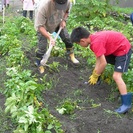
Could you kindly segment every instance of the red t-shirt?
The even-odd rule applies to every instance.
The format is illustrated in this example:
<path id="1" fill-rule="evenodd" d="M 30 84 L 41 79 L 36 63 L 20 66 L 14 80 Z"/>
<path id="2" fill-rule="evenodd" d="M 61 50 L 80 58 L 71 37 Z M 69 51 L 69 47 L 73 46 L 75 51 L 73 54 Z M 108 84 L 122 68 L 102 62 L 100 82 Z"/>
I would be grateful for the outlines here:
<path id="1" fill-rule="evenodd" d="M 112 54 L 116 56 L 119 56 L 127 54 L 129 50 L 131 47 L 131 45 L 128 40 L 124 35 L 119 32 L 113 31 L 101 31 L 90 35 L 90 49 L 95 53 L 96 57 L 98 57 L 102 55 L 103 55 L 107 56 Z"/>

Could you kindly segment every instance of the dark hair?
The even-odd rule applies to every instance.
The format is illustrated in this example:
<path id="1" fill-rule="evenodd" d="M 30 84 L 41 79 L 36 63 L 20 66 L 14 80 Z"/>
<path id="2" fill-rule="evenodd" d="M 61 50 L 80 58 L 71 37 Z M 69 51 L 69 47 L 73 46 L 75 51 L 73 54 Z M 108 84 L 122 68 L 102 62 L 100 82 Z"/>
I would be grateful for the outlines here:
<path id="1" fill-rule="evenodd" d="M 83 38 L 88 38 L 90 34 L 91 33 L 84 28 L 82 27 L 78 27 L 74 29 L 73 30 L 71 34 L 71 41 L 72 43 L 76 42 L 74 43 L 81 42 L 79 41 Z"/>

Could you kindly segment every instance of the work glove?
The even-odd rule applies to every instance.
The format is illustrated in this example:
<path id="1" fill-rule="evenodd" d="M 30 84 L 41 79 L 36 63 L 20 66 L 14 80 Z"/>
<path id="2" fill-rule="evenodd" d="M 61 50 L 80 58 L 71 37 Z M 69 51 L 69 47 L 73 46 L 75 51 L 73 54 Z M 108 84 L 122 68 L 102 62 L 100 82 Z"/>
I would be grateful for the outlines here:
<path id="1" fill-rule="evenodd" d="M 101 74 L 97 74 L 95 69 L 94 71 L 93 69 L 93 72 L 91 76 L 90 75 L 88 83 L 91 85 L 93 85 L 97 83 L 98 79 Z"/>

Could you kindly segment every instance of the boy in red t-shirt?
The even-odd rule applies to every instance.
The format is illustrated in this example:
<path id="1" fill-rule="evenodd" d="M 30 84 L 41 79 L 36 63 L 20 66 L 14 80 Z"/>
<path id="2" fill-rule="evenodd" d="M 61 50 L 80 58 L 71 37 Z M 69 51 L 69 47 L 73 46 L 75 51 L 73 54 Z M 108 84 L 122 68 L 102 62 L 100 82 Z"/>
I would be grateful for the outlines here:
<path id="1" fill-rule="evenodd" d="M 99 76 L 101 75 L 105 68 L 107 64 L 108 63 L 114 65 L 114 69 L 113 78 L 117 85 L 121 96 L 122 105 L 117 109 L 115 111 L 119 113 L 124 113 L 128 111 L 131 107 L 132 99 L 132 93 L 127 93 L 127 88 L 125 83 L 122 78 L 122 75 L 123 73 L 128 71 L 128 68 L 132 52 L 131 49 L 131 45 L 128 40 L 124 35 L 119 32 L 113 31 L 102 31 L 91 34 L 84 28 L 80 27 L 73 29 L 71 36 L 71 41 L 81 45 L 83 47 L 88 47 L 90 44 L 90 48 L 94 53 L 96 57 L 96 64 L 92 74 L 89 78 L 89 79 L 88 83 L 93 85 L 97 83 Z"/>

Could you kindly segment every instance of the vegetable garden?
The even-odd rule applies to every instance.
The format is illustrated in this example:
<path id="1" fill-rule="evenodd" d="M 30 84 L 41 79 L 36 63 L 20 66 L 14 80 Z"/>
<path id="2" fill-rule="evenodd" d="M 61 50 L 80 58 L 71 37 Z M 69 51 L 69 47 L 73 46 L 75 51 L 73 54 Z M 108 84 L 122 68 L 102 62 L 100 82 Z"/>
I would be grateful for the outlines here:
<path id="1" fill-rule="evenodd" d="M 133 110 L 125 114 L 120 115 L 114 112 L 114 109 L 118 107 L 120 103 L 119 94 L 117 88 L 112 79 L 112 75 L 113 67 L 109 64 L 102 75 L 102 84 L 91 86 L 83 84 L 88 78 L 92 71 L 94 63 L 95 63 L 94 56 L 88 47 L 86 49 L 74 44 L 76 57 L 80 60 L 80 66 L 74 66 L 66 59 L 65 54 L 64 45 L 59 38 L 56 45 L 52 51 L 51 56 L 45 69 L 45 74 L 40 74 L 34 64 L 36 45 L 37 40 L 33 22 L 27 18 L 25 18 L 18 14 L 14 18 L 14 13 L 10 12 L 12 9 L 10 8 L 6 10 L 5 23 L 2 25 L 2 16 L 0 16 L 0 70 L 1 79 L 0 82 L 0 124 L 0 132 L 3 133 L 114 133 L 118 132 L 125 133 L 132 133 L 133 131 L 132 124 L 133 126 Z M 75 5 L 73 5 L 67 24 L 68 29 L 70 33 L 74 27 L 83 26 L 92 32 L 103 30 L 113 30 L 122 32 L 127 37 L 133 46 L 133 27 L 130 21 L 129 15 L 133 12 L 133 8 L 126 8 L 114 7 L 109 4 L 109 0 L 103 0 L 99 2 L 98 0 L 92 0 L 88 1 L 84 0 L 77 0 Z M 128 88 L 128 91 L 133 92 L 133 84 L 132 80 L 133 70 L 133 60 L 131 60 L 129 71 L 125 74 L 123 76 Z"/>

